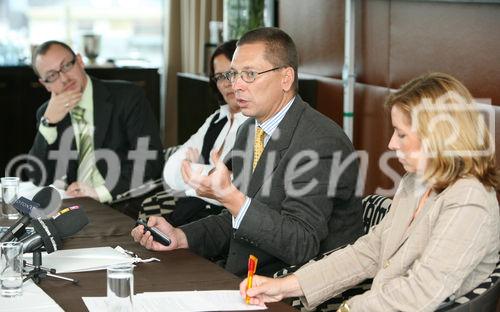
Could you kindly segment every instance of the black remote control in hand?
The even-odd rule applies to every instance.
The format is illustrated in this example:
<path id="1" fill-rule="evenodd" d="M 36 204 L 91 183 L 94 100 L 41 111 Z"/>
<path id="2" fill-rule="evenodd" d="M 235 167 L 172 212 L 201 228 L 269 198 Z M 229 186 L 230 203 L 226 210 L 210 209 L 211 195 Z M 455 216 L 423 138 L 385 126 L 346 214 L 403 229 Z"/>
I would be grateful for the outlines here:
<path id="1" fill-rule="evenodd" d="M 166 246 L 169 246 L 171 242 L 168 236 L 166 235 L 157 228 L 155 227 L 149 227 L 145 221 L 141 219 L 138 219 L 136 223 L 138 224 L 136 225 L 143 225 L 144 227 L 144 232 L 149 231 L 153 237 L 154 240 Z"/>

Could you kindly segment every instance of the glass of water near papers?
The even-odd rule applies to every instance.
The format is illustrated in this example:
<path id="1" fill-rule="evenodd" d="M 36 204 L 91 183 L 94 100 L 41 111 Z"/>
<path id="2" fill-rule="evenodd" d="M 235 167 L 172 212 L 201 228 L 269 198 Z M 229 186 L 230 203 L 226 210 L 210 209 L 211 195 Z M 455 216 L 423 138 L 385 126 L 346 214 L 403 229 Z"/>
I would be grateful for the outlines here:
<path id="1" fill-rule="evenodd" d="M 22 271 L 23 273 L 22 243 L 18 242 L 4 242 L 0 244 L 0 295 L 3 297 L 13 297 L 22 295 Z"/>
<path id="2" fill-rule="evenodd" d="M 2 199 L 2 214 L 5 218 L 13 220 L 19 218 L 19 212 L 11 205 L 17 200 L 18 196 L 19 182 L 19 177 L 2 177 L 0 180 L 1 181 Z"/>
<path id="3" fill-rule="evenodd" d="M 134 266 L 131 264 L 122 264 L 120 265 L 115 265 L 107 267 L 107 298 L 106 302 L 107 306 L 107 311 L 118 312 L 129 312 L 133 311 L 134 280 L 133 275 L 133 270 Z"/>

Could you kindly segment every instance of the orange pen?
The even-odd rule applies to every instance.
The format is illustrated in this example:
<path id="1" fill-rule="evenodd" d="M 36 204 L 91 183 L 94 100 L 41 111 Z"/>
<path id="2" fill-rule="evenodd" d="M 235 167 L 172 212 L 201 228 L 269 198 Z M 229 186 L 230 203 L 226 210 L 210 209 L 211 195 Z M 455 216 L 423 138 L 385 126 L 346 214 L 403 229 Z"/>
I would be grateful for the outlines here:
<path id="1" fill-rule="evenodd" d="M 247 285 L 247 290 L 251 288 L 252 286 L 252 284 L 253 276 L 256 271 L 257 264 L 258 260 L 258 258 L 252 255 L 249 256 L 248 265 Z M 247 295 L 245 300 L 248 305 L 250 301 L 250 297 Z"/>

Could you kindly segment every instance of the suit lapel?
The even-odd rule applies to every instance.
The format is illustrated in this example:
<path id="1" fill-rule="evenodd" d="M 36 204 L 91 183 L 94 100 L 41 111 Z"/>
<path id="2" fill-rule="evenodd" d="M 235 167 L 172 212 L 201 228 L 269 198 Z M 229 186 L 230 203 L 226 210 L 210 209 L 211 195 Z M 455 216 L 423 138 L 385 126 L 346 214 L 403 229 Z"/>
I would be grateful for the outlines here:
<path id="1" fill-rule="evenodd" d="M 108 101 L 110 95 L 108 91 L 104 85 L 98 80 L 92 78 L 93 90 L 93 100 L 94 122 L 94 151 L 102 147 L 106 132 L 109 126 L 112 110 L 112 103 Z"/>
<path id="2" fill-rule="evenodd" d="M 415 219 L 407 228 L 402 238 L 402 240 L 401 244 L 403 244 L 409 236 L 415 229 L 425 218 L 425 216 L 429 213 L 431 208 L 434 204 L 436 199 L 436 195 L 432 192 L 429 196 L 421 209 Z M 419 198 L 418 197 L 417 202 L 421 199 Z M 413 218 L 413 214 L 412 212 L 412 216 Z"/>
<path id="3" fill-rule="evenodd" d="M 277 167 L 288 148 L 293 137 L 297 125 L 306 106 L 298 94 L 285 116 L 273 133 L 264 150 L 251 177 L 247 195 L 250 197 L 254 197 L 260 189 L 264 186 L 264 182 L 269 180 L 269 178 Z M 251 155 L 253 155 L 253 140 L 255 133 L 255 125 L 252 125 L 249 130 L 250 135 L 249 139 L 252 138 L 252 151 Z"/>
<path id="4" fill-rule="evenodd" d="M 246 121 L 238 130 L 233 148 L 230 154 L 226 157 L 225 162 L 234 173 L 234 178 L 233 182 L 238 189 L 245 194 L 248 194 L 248 187 L 252 172 L 253 141 L 253 137 L 249 137 L 254 134 L 255 120 L 252 118 Z"/>
<path id="5" fill-rule="evenodd" d="M 66 130 L 67 130 L 71 131 L 72 139 L 72 145 L 71 143 L 72 148 L 76 149 L 76 143 L 74 135 L 74 132 L 72 128 L 71 117 L 69 113 L 63 118 L 63 120 L 57 124 L 57 128 L 58 134 L 60 134 L 64 135 Z M 68 134 L 65 135 L 69 135 L 69 132 Z M 61 137 L 62 139 L 62 136 L 58 136 Z"/>
<path id="6" fill-rule="evenodd" d="M 412 222 L 413 215 L 419 203 L 422 193 L 421 191 L 417 191 L 415 179 L 412 179 L 411 183 L 406 184 L 399 196 L 395 197 L 393 204 L 393 207 L 398 207 L 395 213 L 394 220 L 401 220 L 392 224 L 388 236 L 388 242 L 385 249 L 383 259 L 389 259 L 398 251 L 418 225 L 425 217 L 429 212 L 435 201 L 435 195 L 431 193 L 414 221 Z"/>
<path id="7" fill-rule="evenodd" d="M 417 192 L 415 192 L 415 180 L 411 178 L 406 181 L 406 182 L 400 192 L 395 196 L 392 207 L 396 208 L 395 214 L 393 220 L 397 221 L 392 223 L 387 236 L 388 238 L 383 258 L 387 259 L 393 256 L 404 242 L 408 236 L 407 234 L 407 230 L 416 207 L 418 206 Z"/>
<path id="8" fill-rule="evenodd" d="M 59 140 L 57 144 L 61 147 L 61 144 L 67 144 L 66 142 L 62 142 L 68 139 L 71 140 L 70 147 L 71 151 L 75 153 L 76 158 L 70 159 L 68 162 L 68 166 L 66 170 L 66 177 L 62 180 L 64 180 L 69 184 L 76 181 L 77 170 L 78 164 L 78 152 L 77 150 L 75 133 L 72 126 L 70 114 L 67 114 L 61 122 L 57 124 L 57 129 L 58 133 L 63 135 L 59 135 Z M 64 177 L 54 177 L 58 179 Z"/>

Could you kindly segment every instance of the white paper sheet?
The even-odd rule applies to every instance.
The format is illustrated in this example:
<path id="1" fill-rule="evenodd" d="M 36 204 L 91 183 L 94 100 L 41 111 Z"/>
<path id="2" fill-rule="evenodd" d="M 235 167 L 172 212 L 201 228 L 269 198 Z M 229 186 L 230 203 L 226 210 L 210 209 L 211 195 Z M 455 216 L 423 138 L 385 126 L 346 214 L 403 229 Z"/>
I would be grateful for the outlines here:
<path id="1" fill-rule="evenodd" d="M 42 312 L 56 312 L 60 311 L 64 312 L 64 310 L 49 296 L 31 280 L 27 280 L 23 285 L 23 295 L 18 297 L 9 298 L 5 298 L 0 296 L 0 311 L 8 311 L 17 312 L 24 311 L 29 312 L 33 311 Z"/>
<path id="2" fill-rule="evenodd" d="M 42 253 L 43 266 L 46 267 L 55 269 L 57 273 L 83 272 L 88 271 L 92 271 L 104 269 L 108 266 L 117 264 L 132 263 L 136 261 L 137 259 L 122 253 L 110 247 L 96 247 L 94 248 L 88 248 L 59 250 L 50 254 Z M 32 254 L 25 254 L 24 259 L 31 264 Z"/>
<path id="3" fill-rule="evenodd" d="M 134 311 L 143 312 L 166 312 L 170 311 L 175 312 L 190 312 L 213 311 L 238 311 L 265 310 L 268 308 L 264 306 L 247 305 L 244 301 L 237 290 L 217 290 L 215 291 L 190 291 L 168 292 L 153 292 L 141 293 L 134 296 Z M 106 297 L 82 297 L 83 300 L 90 312 L 96 312 L 106 310 Z"/>

